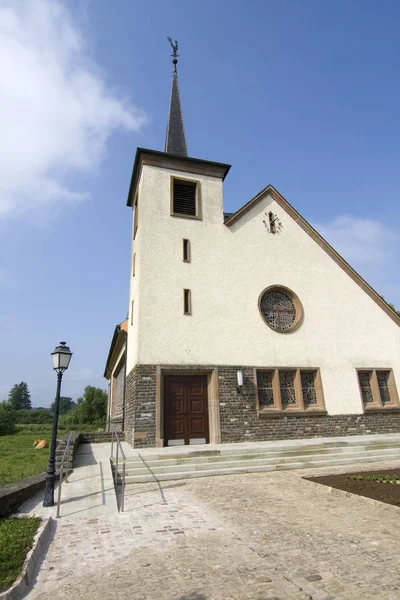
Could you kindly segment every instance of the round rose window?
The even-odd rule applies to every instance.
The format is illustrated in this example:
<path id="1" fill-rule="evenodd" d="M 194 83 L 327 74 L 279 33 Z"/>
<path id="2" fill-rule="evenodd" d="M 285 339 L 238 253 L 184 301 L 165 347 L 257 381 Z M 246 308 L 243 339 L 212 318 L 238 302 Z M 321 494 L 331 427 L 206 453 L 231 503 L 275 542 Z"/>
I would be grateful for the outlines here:
<path id="1" fill-rule="evenodd" d="M 300 302 L 293 292 L 285 288 L 277 287 L 272 287 L 264 291 L 261 295 L 259 304 L 261 314 L 266 323 L 273 329 L 280 332 L 287 332 L 293 330 L 300 322 L 302 314 L 301 306 Z"/>

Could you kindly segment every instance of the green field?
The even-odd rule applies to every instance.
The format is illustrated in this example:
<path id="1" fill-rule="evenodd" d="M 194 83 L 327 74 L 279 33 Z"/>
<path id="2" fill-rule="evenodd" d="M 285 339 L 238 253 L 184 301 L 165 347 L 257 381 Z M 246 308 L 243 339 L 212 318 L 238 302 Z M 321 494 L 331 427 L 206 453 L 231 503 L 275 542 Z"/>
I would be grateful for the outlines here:
<path id="1" fill-rule="evenodd" d="M 0 593 L 8 588 L 12 585 L 19 575 L 27 553 L 32 546 L 33 540 L 41 520 L 34 518 L 19 518 L 17 519 L 0 519 Z"/>
<path id="2" fill-rule="evenodd" d="M 0 487 L 6 484 L 46 471 L 48 465 L 49 455 L 49 448 L 43 449 L 35 449 L 33 443 L 35 439 L 45 439 L 50 446 L 51 440 L 52 428 L 52 424 L 17 424 L 18 433 L 12 435 L 0 436 Z M 83 424 L 73 430 L 84 432 L 94 431 L 98 429 L 95 425 L 91 424 L 87 425 Z M 58 439 L 66 434 L 71 430 L 58 427 Z"/>
<path id="3" fill-rule="evenodd" d="M 51 437 L 51 425 L 18 425 L 18 433 L 0 437 L 0 486 L 43 472 L 47 469 L 49 454 L 49 448 L 36 450 L 33 445 L 34 439 L 45 439 L 50 445 Z M 59 429 L 59 434 L 64 435 L 65 431 Z"/>

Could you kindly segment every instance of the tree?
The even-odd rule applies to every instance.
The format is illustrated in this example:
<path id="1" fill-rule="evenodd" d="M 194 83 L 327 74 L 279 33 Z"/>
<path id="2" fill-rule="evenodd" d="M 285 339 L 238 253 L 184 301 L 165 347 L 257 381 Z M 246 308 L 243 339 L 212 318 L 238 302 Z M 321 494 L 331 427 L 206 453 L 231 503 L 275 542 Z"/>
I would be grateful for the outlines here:
<path id="1" fill-rule="evenodd" d="M 400 311 L 396 309 L 396 308 L 392 303 L 388 303 L 388 304 L 392 310 L 396 313 L 397 313 L 398 316 L 400 316 Z"/>
<path id="2" fill-rule="evenodd" d="M 10 402 L 4 401 L 0 403 L 0 436 L 12 434 L 16 432 L 16 426 L 15 428 L 16 418 L 16 413 L 12 406 Z"/>
<path id="3" fill-rule="evenodd" d="M 12 408 L 15 410 L 28 409 L 32 409 L 31 402 L 30 393 L 27 385 L 24 381 L 18 384 L 15 384 L 10 391 L 8 400 L 11 404 Z"/>
<path id="4" fill-rule="evenodd" d="M 99 388 L 92 386 L 87 386 L 84 391 L 83 397 L 78 398 L 76 411 L 80 423 L 86 423 L 105 422 L 107 411 L 107 393 Z"/>
<path id="5" fill-rule="evenodd" d="M 62 415 L 67 413 L 75 407 L 76 407 L 76 403 L 69 397 L 60 397 L 59 410 L 59 415 Z M 51 404 L 50 408 L 50 412 L 54 414 L 55 406 L 55 401 Z"/>

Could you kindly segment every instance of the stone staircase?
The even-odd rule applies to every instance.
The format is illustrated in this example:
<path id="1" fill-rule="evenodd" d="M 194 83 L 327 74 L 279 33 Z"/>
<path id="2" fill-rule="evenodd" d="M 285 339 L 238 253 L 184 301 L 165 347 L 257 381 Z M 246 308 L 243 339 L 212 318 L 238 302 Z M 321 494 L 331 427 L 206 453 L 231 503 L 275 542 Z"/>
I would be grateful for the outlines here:
<path id="1" fill-rule="evenodd" d="M 313 439 L 284 442 L 265 442 L 250 444 L 227 444 L 216 446 L 190 446 L 132 451 L 136 453 L 126 457 L 126 483 L 136 483 L 172 480 L 220 475 L 262 472 L 280 470 L 356 464 L 362 462 L 375 462 L 398 459 L 400 468 L 400 435 L 391 436 L 359 436 L 352 438 Z"/>

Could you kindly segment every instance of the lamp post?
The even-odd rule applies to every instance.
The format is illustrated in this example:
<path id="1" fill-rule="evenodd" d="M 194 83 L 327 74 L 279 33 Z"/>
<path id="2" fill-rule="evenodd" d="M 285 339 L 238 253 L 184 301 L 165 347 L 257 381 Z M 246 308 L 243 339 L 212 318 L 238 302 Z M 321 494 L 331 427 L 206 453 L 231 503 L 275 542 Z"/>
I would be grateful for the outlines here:
<path id="1" fill-rule="evenodd" d="M 45 493 L 43 505 L 45 507 L 54 506 L 54 494 L 55 472 L 55 456 L 57 439 L 57 435 L 59 408 L 61 385 L 62 378 L 64 371 L 68 368 L 72 353 L 64 341 L 60 343 L 51 354 L 53 363 L 53 368 L 57 373 L 57 387 L 53 419 L 52 436 L 49 463 L 45 479 Z"/>

